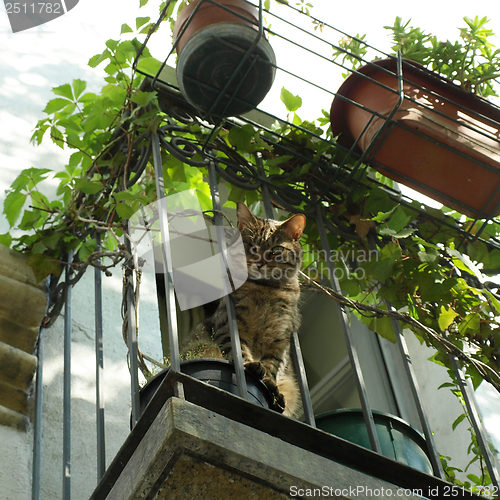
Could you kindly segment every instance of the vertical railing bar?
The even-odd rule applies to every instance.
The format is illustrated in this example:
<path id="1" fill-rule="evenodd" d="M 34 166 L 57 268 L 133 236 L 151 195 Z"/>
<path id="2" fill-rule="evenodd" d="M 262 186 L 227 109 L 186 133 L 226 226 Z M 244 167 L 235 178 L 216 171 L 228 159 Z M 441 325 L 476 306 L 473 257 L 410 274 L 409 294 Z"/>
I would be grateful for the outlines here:
<path id="1" fill-rule="evenodd" d="M 354 373 L 362 410 L 372 449 L 378 453 L 381 453 L 381 448 L 378 436 L 376 432 L 375 424 L 372 411 L 369 403 L 363 376 L 356 348 L 353 343 L 351 333 L 349 328 L 347 315 L 341 307 L 340 309 L 341 321 L 341 325 L 346 343 L 349 357 Z M 323 221 L 320 204 L 318 205 L 316 220 L 321 242 L 322 248 L 326 254 L 326 264 L 330 275 L 329 279 L 331 287 L 340 294 L 340 286 L 335 273 L 335 267 L 331 257 L 331 251 Z"/>
<path id="2" fill-rule="evenodd" d="M 360 140 L 364 137 L 363 136 L 368 129 L 370 127 L 376 116 L 373 113 L 361 132 L 350 147 L 340 163 L 337 166 L 338 168 L 337 172 L 340 172 L 345 166 L 348 160 L 352 158 Z M 329 187 L 333 185 L 336 179 L 336 175 L 332 175 L 333 179 L 329 179 L 328 184 Z M 356 163 L 353 169 L 349 175 L 350 176 L 354 175 L 354 171 L 359 167 L 359 163 Z"/>
<path id="3" fill-rule="evenodd" d="M 293 331 L 291 341 L 291 355 L 294 366 L 297 373 L 297 378 L 301 395 L 302 402 L 305 421 L 311 426 L 316 427 L 313 405 L 310 395 L 304 363 L 298 335 L 297 331 Z"/>
<path id="4" fill-rule="evenodd" d="M 131 385 L 131 416 L 132 426 L 135 426 L 140 416 L 140 409 L 138 367 L 138 351 L 136 303 L 134 291 L 133 278 L 133 268 L 125 269 L 124 281 L 127 321 L 127 343 L 129 354 Z M 125 239 L 125 248 L 130 255 L 132 251 L 131 245 L 127 230 L 124 231 Z"/>
<path id="5" fill-rule="evenodd" d="M 392 318 L 392 322 L 396 335 L 398 347 L 401 354 L 412 394 L 416 407 L 418 415 L 426 441 L 427 449 L 430 455 L 430 458 L 434 473 L 437 477 L 444 478 L 444 473 L 441 461 L 438 453 L 433 435 L 425 412 L 421 401 L 418 383 L 416 376 L 414 372 L 411 360 L 405 339 L 398 321 Z"/>
<path id="6" fill-rule="evenodd" d="M 36 355 L 37 357 L 37 363 L 35 385 L 34 419 L 33 440 L 33 454 L 32 477 L 32 500 L 40 500 L 41 474 L 41 461 L 42 439 L 42 416 L 43 394 L 43 373 L 44 351 L 44 329 L 43 322 L 39 329 Z M 47 311 L 51 300 L 47 297 Z M 50 286 L 50 277 L 47 286 L 47 293 Z"/>
<path id="7" fill-rule="evenodd" d="M 69 500 L 71 497 L 71 339 L 72 335 L 71 296 L 72 286 L 70 282 L 72 272 L 71 267 L 73 259 L 73 251 L 70 250 L 67 257 L 68 261 L 66 265 L 65 274 L 65 288 L 64 325 L 63 354 L 64 363 L 63 372 L 63 496 L 63 500 Z"/>
<path id="8" fill-rule="evenodd" d="M 106 465 L 105 458 L 105 430 L 104 387 L 102 383 L 104 375 L 103 334 L 102 295 L 102 271 L 96 267 L 94 269 L 94 293 L 95 302 L 94 306 L 95 316 L 95 336 L 96 376 L 96 428 L 97 450 L 97 481 L 99 482 L 104 474 Z M 98 232 L 96 235 L 96 251 L 101 251 L 101 236 Z"/>
<path id="9" fill-rule="evenodd" d="M 39 334 L 37 358 L 38 360 L 36 373 L 35 396 L 34 429 L 33 460 L 32 479 L 32 500 L 40 500 L 40 482 L 41 460 L 42 409 L 43 397 L 43 385 L 42 381 L 43 375 L 43 361 L 44 349 L 43 328 L 40 327 Z"/>
<path id="10" fill-rule="evenodd" d="M 307 379 L 298 333 L 293 331 L 291 341 L 291 356 L 293 364 L 295 368 L 302 401 L 304 416 L 307 423 L 315 428 L 315 422 L 314 411 L 308 385 Z M 264 181 L 261 185 L 264 208 L 267 218 L 274 218 L 274 210 L 271 202 L 271 198 L 268 184 Z M 256 158 L 259 174 L 264 180 L 266 176 L 262 161 L 262 155 L 257 153 Z"/>
<path id="11" fill-rule="evenodd" d="M 458 359 L 454 356 L 450 354 L 450 358 L 454 372 L 455 372 L 459 387 L 465 402 L 467 411 L 470 419 L 472 423 L 476 438 L 481 449 L 493 485 L 498 492 L 499 488 L 499 473 L 495 461 L 495 459 L 492 455 L 487 442 L 485 438 L 486 434 L 478 413 L 476 407 L 472 394 L 471 394 L 464 374 L 460 366 Z"/>
<path id="12" fill-rule="evenodd" d="M 181 371 L 180 364 L 180 357 L 176 306 L 172 276 L 173 271 L 171 253 L 170 238 L 167 209 L 165 199 L 165 190 L 159 138 L 157 133 L 153 133 L 151 138 L 152 142 L 153 161 L 155 173 L 157 199 L 159 216 L 161 240 L 161 252 L 164 275 L 165 295 L 165 300 L 167 311 L 167 321 L 168 331 L 170 364 L 175 371 Z M 184 390 L 181 382 L 176 382 L 174 390 L 177 397 L 184 398 Z"/>
<path id="13" fill-rule="evenodd" d="M 270 218 L 274 218 L 274 210 L 272 205 L 269 187 L 265 180 L 266 176 L 263 164 L 262 158 L 262 154 L 260 152 L 256 154 L 256 160 L 259 174 L 263 180 L 261 184 L 263 202 L 266 215 L 266 217 Z"/>
<path id="14" fill-rule="evenodd" d="M 397 56 L 397 67 L 398 89 L 397 93 L 398 97 L 397 101 L 389 114 L 384 118 L 384 122 L 379 130 L 375 134 L 370 141 L 368 145 L 357 161 L 350 174 L 350 178 L 354 178 L 360 165 L 369 157 L 374 158 L 376 152 L 382 145 L 382 140 L 385 134 L 387 134 L 389 126 L 393 117 L 402 105 L 405 97 L 404 92 L 403 77 L 402 58 L 401 51 L 398 51 Z M 374 148 L 378 141 L 377 149 Z M 364 130 L 365 132 L 367 130 L 366 126 Z M 362 171 L 366 169 L 366 164 L 364 168 Z"/>
<path id="15" fill-rule="evenodd" d="M 225 298 L 229 329 L 231 338 L 232 354 L 237 384 L 239 393 L 242 398 L 248 399 L 247 387 L 241 348 L 238 326 L 234 304 L 231 296 L 227 295 Z M 222 267 L 229 277 L 230 271 L 227 259 L 227 252 L 222 225 L 222 219 L 220 213 L 221 208 L 219 192 L 217 186 L 217 179 L 215 163 L 210 160 L 209 169 L 209 183 L 214 213 L 214 219 L 216 226 L 216 232 L 219 245 L 221 249 Z"/>

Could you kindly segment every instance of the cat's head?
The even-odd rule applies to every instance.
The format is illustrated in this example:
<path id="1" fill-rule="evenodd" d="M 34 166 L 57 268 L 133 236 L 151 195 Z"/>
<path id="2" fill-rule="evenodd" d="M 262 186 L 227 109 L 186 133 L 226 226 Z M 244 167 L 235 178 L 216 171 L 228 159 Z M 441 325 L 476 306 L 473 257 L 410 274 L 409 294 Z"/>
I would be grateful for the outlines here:
<path id="1" fill-rule="evenodd" d="M 249 279 L 254 280 L 263 280 L 276 282 L 283 284 L 295 282 L 302 262 L 302 250 L 299 240 L 304 230 L 306 218 L 303 214 L 297 214 L 284 221 L 277 221 L 270 219 L 263 219 L 253 215 L 245 204 L 237 203 L 238 227 L 241 233 L 246 253 Z"/>

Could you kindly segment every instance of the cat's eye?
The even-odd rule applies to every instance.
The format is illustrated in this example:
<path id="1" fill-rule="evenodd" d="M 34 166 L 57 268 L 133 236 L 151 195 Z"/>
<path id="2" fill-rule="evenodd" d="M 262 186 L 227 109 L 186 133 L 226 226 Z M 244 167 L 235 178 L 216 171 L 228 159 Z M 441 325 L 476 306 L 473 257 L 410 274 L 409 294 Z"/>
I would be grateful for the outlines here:
<path id="1" fill-rule="evenodd" d="M 271 255 L 274 256 L 281 254 L 282 254 L 285 249 L 283 246 L 276 246 L 271 249 Z"/>

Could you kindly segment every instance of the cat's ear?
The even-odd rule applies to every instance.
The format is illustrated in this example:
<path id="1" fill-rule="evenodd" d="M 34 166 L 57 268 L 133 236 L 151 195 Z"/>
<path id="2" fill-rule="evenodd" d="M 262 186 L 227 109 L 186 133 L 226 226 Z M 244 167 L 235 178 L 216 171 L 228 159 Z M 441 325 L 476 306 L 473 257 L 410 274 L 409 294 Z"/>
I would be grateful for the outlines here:
<path id="1" fill-rule="evenodd" d="M 237 206 L 238 229 L 241 230 L 248 225 L 255 222 L 255 217 L 244 203 L 238 201 Z"/>
<path id="2" fill-rule="evenodd" d="M 306 223 L 306 219 L 305 215 L 301 214 L 297 214 L 283 222 L 281 228 L 285 233 L 291 240 L 299 240 L 303 232 Z"/>

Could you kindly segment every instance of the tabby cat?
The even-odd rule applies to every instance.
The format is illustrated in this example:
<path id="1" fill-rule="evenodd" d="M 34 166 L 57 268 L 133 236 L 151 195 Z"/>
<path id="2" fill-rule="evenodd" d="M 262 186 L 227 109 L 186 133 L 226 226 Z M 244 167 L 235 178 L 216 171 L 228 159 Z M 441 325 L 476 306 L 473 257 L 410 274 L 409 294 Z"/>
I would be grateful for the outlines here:
<path id="1" fill-rule="evenodd" d="M 302 252 L 299 240 L 305 227 L 305 216 L 301 214 L 295 215 L 283 222 L 255 217 L 243 203 L 237 203 L 238 225 L 246 252 L 249 279 L 231 295 L 234 302 L 245 368 L 261 378 L 274 395 L 275 403 L 288 416 L 295 416 L 301 402 L 290 356 L 290 344 L 292 333 L 298 329 L 300 324 L 298 271 L 301 265 Z M 231 344 L 225 300 L 221 300 L 214 313 L 193 332 L 189 342 L 183 349 L 205 356 L 231 358 Z"/>

